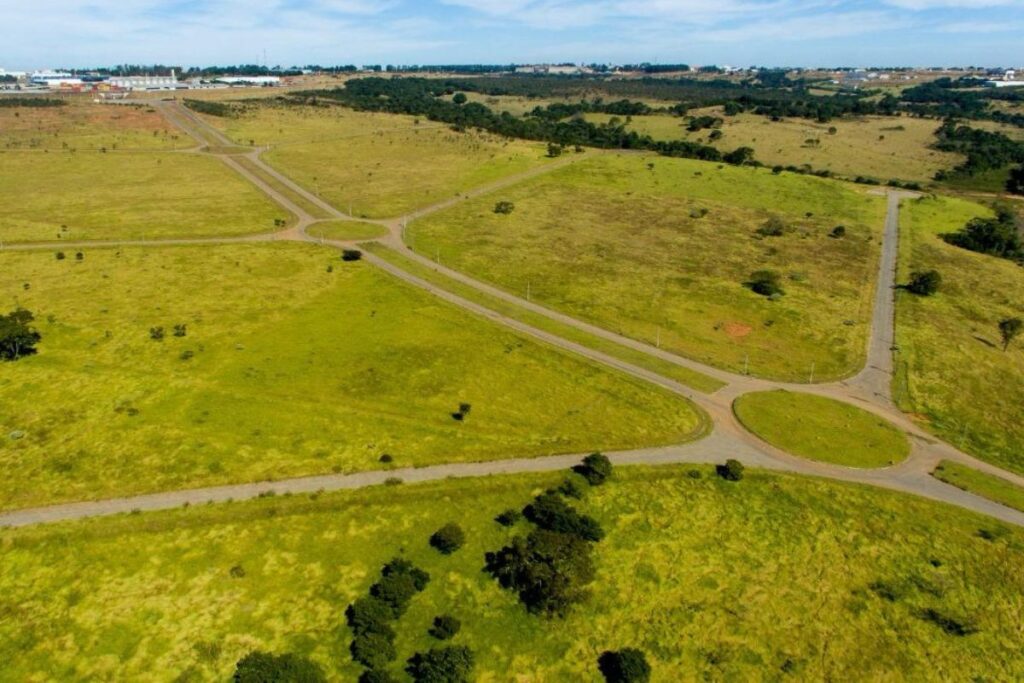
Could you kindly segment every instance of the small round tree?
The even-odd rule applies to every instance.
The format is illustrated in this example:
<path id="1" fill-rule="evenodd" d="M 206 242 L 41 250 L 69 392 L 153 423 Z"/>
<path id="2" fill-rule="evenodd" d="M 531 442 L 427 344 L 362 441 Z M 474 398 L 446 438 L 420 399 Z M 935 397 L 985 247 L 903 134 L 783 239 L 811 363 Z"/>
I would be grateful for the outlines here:
<path id="1" fill-rule="evenodd" d="M 442 615 L 434 618 L 432 627 L 428 631 L 431 636 L 439 640 L 449 640 L 455 636 L 461 629 L 461 622 L 455 617 L 448 615 Z"/>
<path id="2" fill-rule="evenodd" d="M 934 294 L 938 291 L 942 281 L 941 274 L 934 270 L 924 271 L 925 272 L 918 271 L 912 272 L 910 282 L 904 287 L 909 291 L 914 294 L 921 296 L 930 296 Z"/>
<path id="3" fill-rule="evenodd" d="M 1004 353 L 1007 350 L 1011 342 L 1024 331 L 1024 322 L 1019 318 L 1010 318 L 1002 320 L 999 324 L 999 328 L 1003 344 Z"/>
<path id="4" fill-rule="evenodd" d="M 233 678 L 234 683 L 266 683 L 270 681 L 282 683 L 320 683 L 326 681 L 326 677 L 318 664 L 303 657 L 289 653 L 278 655 L 257 650 L 249 653 L 237 662 Z"/>
<path id="5" fill-rule="evenodd" d="M 598 666 L 607 683 L 645 683 L 650 680 L 651 669 L 643 652 L 634 648 L 625 648 L 618 651 L 607 651 L 601 654 L 598 660 Z"/>
<path id="6" fill-rule="evenodd" d="M 443 554 L 447 555 L 456 551 L 464 545 L 465 541 L 465 534 L 459 525 L 450 522 L 438 530 L 430 537 L 429 544 Z"/>
<path id="7" fill-rule="evenodd" d="M 743 464 L 734 459 L 728 459 L 725 464 L 716 466 L 716 473 L 723 479 L 730 481 L 739 481 L 743 478 L 744 468 Z"/>

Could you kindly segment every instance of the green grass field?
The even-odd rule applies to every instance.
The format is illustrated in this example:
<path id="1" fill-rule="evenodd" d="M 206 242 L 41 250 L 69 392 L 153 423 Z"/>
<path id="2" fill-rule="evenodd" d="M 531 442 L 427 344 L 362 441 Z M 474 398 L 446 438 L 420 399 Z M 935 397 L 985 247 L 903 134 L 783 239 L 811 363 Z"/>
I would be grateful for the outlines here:
<path id="1" fill-rule="evenodd" d="M 980 472 L 971 468 L 952 461 L 942 461 L 932 473 L 938 479 L 969 492 L 982 496 L 1018 510 L 1024 511 L 1024 490 L 1005 479 Z"/>
<path id="2" fill-rule="evenodd" d="M 624 361 L 653 371 L 704 393 L 712 393 L 722 388 L 725 384 L 707 375 L 601 338 L 560 322 L 527 310 L 452 279 L 382 244 L 370 242 L 360 246 L 402 269 L 457 295 L 487 307 L 492 310 L 563 338 L 602 352 Z"/>
<path id="3" fill-rule="evenodd" d="M 458 133 L 434 123 L 405 116 L 357 112 L 339 107 L 254 106 L 237 118 L 203 117 L 240 143 L 272 147 L 263 157 L 268 163 L 342 210 L 364 218 L 394 217 L 450 198 L 460 193 L 544 163 L 546 149 L 542 144 L 511 140 L 475 132 Z"/>
<path id="4" fill-rule="evenodd" d="M 81 152 L 20 153 L 0 153 L 0 242 L 142 239 L 253 234 L 273 231 L 275 219 L 290 219 L 290 215 L 214 157 L 173 152 L 117 153 Z"/>
<path id="5" fill-rule="evenodd" d="M 735 414 L 746 428 L 769 443 L 787 452 L 804 458 L 851 467 L 862 468 L 884 467 L 904 460 L 910 454 L 910 444 L 906 435 L 884 420 L 864 410 L 849 404 L 814 395 L 778 390 L 748 394 L 738 398 L 734 404 Z"/>
<path id="6" fill-rule="evenodd" d="M 963 160 L 962 156 L 930 149 L 941 121 L 904 117 L 865 117 L 835 120 L 827 123 L 795 118 L 774 122 L 767 117 L 751 114 L 723 117 L 720 106 L 692 111 L 693 115 L 712 115 L 724 118 L 721 139 L 710 140 L 711 129 L 694 132 L 686 131 L 687 119 L 663 115 L 633 116 L 628 128 L 658 139 L 687 139 L 712 145 L 726 152 L 744 146 L 754 148 L 756 159 L 767 165 L 800 166 L 808 164 L 815 170 L 828 170 L 845 177 L 870 176 L 883 182 L 893 179 L 924 182 L 930 181 L 937 171 L 954 167 Z M 611 115 L 591 114 L 586 117 L 595 122 L 608 121 Z M 834 126 L 836 133 L 828 132 Z"/>
<path id="7" fill-rule="evenodd" d="M 152 108 L 142 105 L 96 104 L 78 99 L 68 99 L 68 104 L 61 107 L 0 107 L 0 151 L 48 151 L 75 150 L 81 152 L 105 149 L 109 152 L 180 148 L 194 147 L 192 139 L 170 124 Z"/>
<path id="8" fill-rule="evenodd" d="M 970 218 L 989 213 L 985 206 L 949 197 L 904 201 L 901 224 L 900 282 L 906 282 L 911 271 L 937 269 L 944 278 L 938 295 L 920 298 L 900 291 L 897 301 L 897 373 L 893 392 L 900 408 L 918 417 L 925 426 L 946 440 L 993 464 L 1024 474 L 1024 424 L 1019 420 L 1024 399 L 1024 346 L 1019 341 L 1004 353 L 997 326 L 1001 319 L 1024 315 L 1024 271 L 1012 262 L 963 250 L 945 243 L 938 235 L 959 229 Z"/>
<path id="9" fill-rule="evenodd" d="M 885 201 L 841 183 L 791 174 L 773 176 L 769 171 L 637 154 L 607 155 L 588 159 L 410 223 L 406 239 L 415 250 L 523 297 L 530 290 L 532 300 L 651 344 L 660 339 L 662 348 L 731 370 L 788 380 L 807 381 L 813 362 L 817 380 L 852 374 L 862 365 Z M 775 302 L 743 287 L 754 270 L 773 269 L 782 277 L 786 295 Z M 782 237 L 759 238 L 755 230 L 774 215 L 784 220 L 790 230 Z M 513 201 L 516 209 L 509 215 L 497 215 L 492 208 L 501 200 Z M 838 223 L 846 226 L 846 238 L 834 240 L 827 235 Z"/>
<path id="10" fill-rule="evenodd" d="M 343 263 L 334 251 L 311 245 L 280 244 L 86 250 L 82 261 L 56 260 L 50 252 L 1 253 L 0 311 L 22 306 L 34 312 L 43 338 L 38 355 L 4 365 L 0 381 L 0 509 L 232 482 L 383 468 L 378 458 L 389 453 L 398 467 L 677 443 L 704 432 L 704 419 L 689 402 L 640 382 L 537 344 L 451 307 L 362 263 Z M 451 418 L 462 402 L 473 406 L 463 423 Z M 150 339 L 150 329 L 164 327 L 164 340 Z M 171 333 L 177 324 L 188 325 L 185 338 Z"/>
<path id="11" fill-rule="evenodd" d="M 310 236 L 342 241 L 371 239 L 387 235 L 387 229 L 377 224 L 359 221 L 334 220 L 319 222 L 309 227 L 307 232 Z"/>
<path id="12" fill-rule="evenodd" d="M 399 661 L 433 644 L 425 632 L 434 616 L 450 612 L 464 623 L 454 641 L 476 651 L 475 680 L 599 681 L 595 660 L 602 650 L 632 645 L 646 650 L 655 683 L 710 680 L 1019 680 L 1024 674 L 1019 648 L 1024 540 L 1021 532 L 954 508 L 882 490 L 753 471 L 737 484 L 716 479 L 710 467 L 619 468 L 615 477 L 580 504 L 609 532 L 595 551 L 598 574 L 591 599 L 561 621 L 529 616 L 512 596 L 481 571 L 484 551 L 498 549 L 514 532 L 491 521 L 498 512 L 524 504 L 559 475 L 535 475 L 376 488 L 356 492 L 270 499 L 0 532 L 4 561 L 0 568 L 0 678 L 19 681 L 149 679 L 156 670 L 167 680 L 227 680 L 238 658 L 254 648 L 305 653 L 320 663 L 334 680 L 354 680 L 359 670 L 350 662 L 343 612 L 349 602 L 366 592 L 384 562 L 401 553 L 431 573 L 432 581 L 397 624 Z M 455 519 L 468 534 L 465 548 L 445 558 L 427 546 L 428 535 Z M 966 637 L 947 632 L 936 622 L 936 615 L 978 629 Z"/>

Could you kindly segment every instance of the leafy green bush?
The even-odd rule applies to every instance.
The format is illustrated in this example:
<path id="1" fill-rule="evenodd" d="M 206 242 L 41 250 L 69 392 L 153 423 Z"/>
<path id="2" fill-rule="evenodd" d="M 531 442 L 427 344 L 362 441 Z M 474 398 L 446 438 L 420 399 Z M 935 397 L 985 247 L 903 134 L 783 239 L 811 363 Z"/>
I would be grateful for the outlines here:
<path id="1" fill-rule="evenodd" d="M 579 513 L 554 492 L 545 492 L 534 499 L 523 511 L 525 517 L 542 529 L 575 535 L 584 540 L 593 542 L 600 541 L 604 536 L 604 531 L 596 520 L 588 516 Z"/>
<path id="2" fill-rule="evenodd" d="M 584 477 L 591 486 L 597 486 L 603 484 L 612 474 L 612 465 L 609 459 L 604 455 L 600 453 L 592 453 L 584 458 L 581 464 L 574 467 L 572 470 Z"/>
<path id="3" fill-rule="evenodd" d="M 416 683 L 468 683 L 474 664 L 474 658 L 471 650 L 464 646 L 449 646 L 441 648 L 434 648 L 425 653 L 417 653 L 408 660 L 406 670 Z"/>
<path id="4" fill-rule="evenodd" d="M 382 669 L 395 659 L 397 655 L 392 638 L 383 633 L 369 632 L 355 636 L 350 645 L 350 652 L 353 660 L 371 669 Z"/>
<path id="5" fill-rule="evenodd" d="M 598 663 L 599 668 L 607 683 L 646 683 L 650 680 L 651 669 L 643 652 L 634 648 L 625 648 L 618 651 L 606 651 L 599 656 Z"/>
<path id="6" fill-rule="evenodd" d="M 456 618 L 449 615 L 443 615 L 434 618 L 432 627 L 429 630 L 429 634 L 433 637 L 439 640 L 449 640 L 455 636 L 461 629 L 461 622 Z"/>
<path id="7" fill-rule="evenodd" d="M 501 525 L 506 527 L 510 527 L 514 525 L 522 518 L 522 514 L 519 510 L 513 509 L 509 509 L 496 516 L 495 521 Z"/>
<path id="8" fill-rule="evenodd" d="M 9 361 L 14 361 L 20 358 L 37 353 L 36 345 L 41 341 L 42 335 L 30 325 L 34 320 L 34 316 L 29 310 L 18 308 L 6 315 L 0 315 L 0 360 Z"/>
<path id="9" fill-rule="evenodd" d="M 465 541 L 465 533 L 458 524 L 450 523 L 444 526 L 431 535 L 429 541 L 430 545 L 443 554 L 448 555 L 456 551 L 464 545 Z"/>
<path id="10" fill-rule="evenodd" d="M 781 285 L 781 277 L 776 271 L 768 270 L 759 270 L 752 273 L 749 280 L 744 285 L 759 295 L 770 297 L 776 297 L 784 294 L 784 290 Z"/>
<path id="11" fill-rule="evenodd" d="M 235 683 L 320 683 L 327 680 L 319 665 L 303 657 L 289 653 L 278 655 L 257 650 L 249 653 L 237 662 L 233 678 Z"/>
<path id="12" fill-rule="evenodd" d="M 743 478 L 744 468 L 743 464 L 734 459 L 728 459 L 724 465 L 716 465 L 716 473 L 723 479 L 730 481 L 739 481 Z"/>
<path id="13" fill-rule="evenodd" d="M 924 271 L 925 272 L 916 271 L 912 272 L 910 282 L 904 287 L 909 291 L 914 294 L 921 296 L 931 296 L 937 292 L 941 284 L 942 279 L 941 274 L 934 270 Z"/>

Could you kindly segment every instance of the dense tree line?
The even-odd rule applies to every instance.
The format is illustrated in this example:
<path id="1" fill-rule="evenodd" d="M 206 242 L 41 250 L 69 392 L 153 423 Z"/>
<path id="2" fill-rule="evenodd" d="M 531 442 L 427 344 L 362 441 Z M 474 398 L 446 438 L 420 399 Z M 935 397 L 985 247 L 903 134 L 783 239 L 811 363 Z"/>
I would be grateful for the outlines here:
<path id="1" fill-rule="evenodd" d="M 341 89 L 300 93 L 298 101 L 333 100 L 357 110 L 383 112 L 419 116 L 450 124 L 457 130 L 476 128 L 507 137 L 551 142 L 557 145 L 649 150 L 668 156 L 693 158 L 731 163 L 746 163 L 752 161 L 752 150 L 744 148 L 725 154 L 713 147 L 690 141 L 658 141 L 630 130 L 620 123 L 593 124 L 580 117 L 571 117 L 567 120 L 540 112 L 521 118 L 505 112 L 498 114 L 483 104 L 476 102 L 458 104 L 441 96 L 455 93 L 452 81 L 418 78 L 398 78 L 388 79 L 372 77 L 350 81 Z"/>
<path id="2" fill-rule="evenodd" d="M 232 117 L 236 115 L 236 110 L 234 106 L 230 104 L 218 101 L 204 100 L 184 99 L 183 104 L 194 111 L 205 114 L 218 117 Z"/>
<path id="3" fill-rule="evenodd" d="M 972 176 L 980 172 L 1001 168 L 1014 163 L 1024 163 L 1024 143 L 1015 141 L 1002 134 L 973 128 L 948 120 L 936 131 L 937 141 L 934 148 L 944 151 L 962 154 L 967 157 L 965 161 L 951 171 L 940 171 L 936 176 L 937 181 L 957 176 Z"/>
<path id="4" fill-rule="evenodd" d="M 1013 212 L 1002 208 L 995 218 L 977 218 L 970 220 L 960 231 L 942 236 L 945 241 L 957 247 L 993 256 L 1014 260 L 1024 264 L 1024 239 L 1021 235 L 1021 229 Z"/>
<path id="5" fill-rule="evenodd" d="M 0 107 L 7 107 L 11 108 L 18 107 L 58 107 L 66 105 L 65 101 L 59 99 L 29 96 L 31 97 L 0 97 Z"/>

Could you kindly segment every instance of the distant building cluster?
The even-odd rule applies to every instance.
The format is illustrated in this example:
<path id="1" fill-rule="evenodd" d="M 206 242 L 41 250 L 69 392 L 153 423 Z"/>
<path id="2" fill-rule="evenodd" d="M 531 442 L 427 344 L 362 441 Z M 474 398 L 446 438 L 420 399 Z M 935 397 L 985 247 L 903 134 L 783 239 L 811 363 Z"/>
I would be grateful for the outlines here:
<path id="1" fill-rule="evenodd" d="M 137 91 L 167 91 L 197 89 L 237 87 L 273 87 L 285 84 L 289 79 L 276 76 L 230 76 L 179 80 L 174 70 L 168 75 L 138 75 L 122 76 L 93 73 L 73 73 L 65 71 L 42 70 L 29 73 L 10 71 L 0 68 L 0 89 L 26 91 L 91 92 L 106 97 L 114 97 Z"/>
<path id="2" fill-rule="evenodd" d="M 989 87 L 1001 88 L 1010 87 L 1020 87 L 1024 86 L 1024 80 L 1018 80 L 1016 71 L 1013 68 L 1005 71 L 998 77 L 994 79 L 986 81 L 985 85 Z"/>

